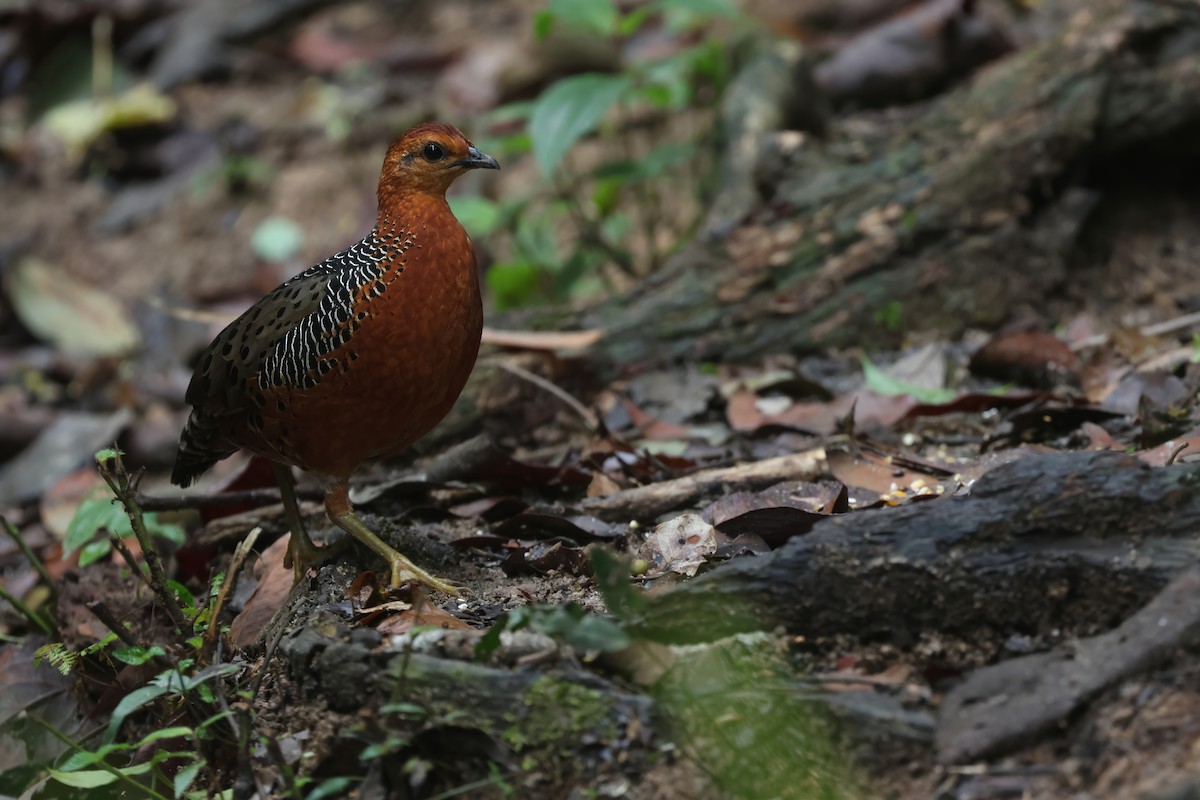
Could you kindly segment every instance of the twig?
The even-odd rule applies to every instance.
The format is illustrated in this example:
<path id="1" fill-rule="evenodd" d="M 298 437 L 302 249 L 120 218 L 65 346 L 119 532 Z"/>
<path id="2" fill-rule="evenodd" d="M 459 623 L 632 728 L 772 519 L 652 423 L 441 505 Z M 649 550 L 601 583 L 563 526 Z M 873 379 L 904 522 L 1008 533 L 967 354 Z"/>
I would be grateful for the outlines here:
<path id="1" fill-rule="evenodd" d="M 259 536 L 262 532 L 262 528 L 255 526 L 236 547 L 229 566 L 225 572 L 226 577 L 214 602 L 210 617 L 209 627 L 204 636 L 205 642 L 211 644 L 221 627 L 218 620 L 220 613 L 232 590 L 236 587 L 238 576 L 244 563 L 251 552 Z"/>
<path id="2" fill-rule="evenodd" d="M 1138 333 L 1143 336 L 1152 337 L 1175 332 L 1200 324 L 1200 312 L 1193 312 L 1168 320 L 1139 328 Z M 1102 345 L 1109 340 L 1111 334 L 1103 333 L 1087 337 L 1071 344 L 1070 349 L 1077 352 L 1087 348 Z"/>
<path id="3" fill-rule="evenodd" d="M 134 639 L 125 626 L 115 615 L 103 600 L 93 600 L 85 603 L 85 607 L 95 616 L 115 635 L 126 645 L 130 647 L 141 647 L 141 643 Z"/>
<path id="4" fill-rule="evenodd" d="M 234 505 L 251 504 L 263 506 L 281 503 L 281 496 L 277 488 L 263 488 L 244 491 L 193 496 L 181 495 L 172 497 L 150 496 L 138 493 L 137 502 L 143 511 L 153 512 L 192 509 L 221 508 Z M 323 500 L 324 494 L 318 490 L 305 489 L 297 491 L 297 498 L 307 500 Z"/>
<path id="5" fill-rule="evenodd" d="M 587 498 L 578 504 L 580 511 L 610 520 L 621 518 L 636 519 L 654 518 L 663 513 L 690 505 L 709 492 L 728 492 L 735 489 L 752 489 L 785 480 L 811 480 L 825 471 L 825 452 L 822 447 L 804 452 L 731 467 L 701 470 L 679 478 L 626 490 L 610 495 Z"/>
<path id="6" fill-rule="evenodd" d="M 125 510 L 142 550 L 142 555 L 150 574 L 150 585 L 167 615 L 179 631 L 189 634 L 192 630 L 175 596 L 168 586 L 166 576 L 154 544 L 145 526 L 142 511 L 137 500 L 137 486 L 123 465 L 120 452 L 115 447 L 96 458 L 101 475 Z"/>
<path id="7" fill-rule="evenodd" d="M 143 648 L 144 646 L 131 635 L 125 625 L 117 617 L 103 600 L 95 600 L 85 603 L 85 607 L 128 647 Z M 174 665 L 171 660 L 162 655 L 155 655 L 151 660 L 159 667 L 163 669 L 173 669 Z"/>
<path id="8" fill-rule="evenodd" d="M 584 422 L 590 433 L 598 433 L 601 429 L 601 423 L 597 416 L 577 399 L 557 385 L 542 377 L 511 362 L 501 359 L 487 359 L 483 363 L 500 368 L 544 390 L 560 400 L 578 415 Z"/>
<path id="9" fill-rule="evenodd" d="M 36 570 L 49 591 L 52 599 L 57 597 L 57 585 L 47 571 L 41 560 L 36 556 L 20 534 L 17 527 L 0 514 L 0 525 L 14 542 L 20 551 Z"/>
<path id="10" fill-rule="evenodd" d="M 138 559 L 128 547 L 120 536 L 114 533 L 110 533 L 109 537 L 111 545 L 118 553 L 129 567 L 137 576 L 146 587 L 153 591 L 153 587 L 151 583 L 150 578 L 146 573 L 138 567 Z"/>
<path id="11" fill-rule="evenodd" d="M 1184 441 L 1178 444 L 1171 452 L 1165 462 L 1165 466 L 1171 466 L 1182 452 L 1189 447 L 1189 442 Z"/>
<path id="12" fill-rule="evenodd" d="M 33 609 L 18 598 L 0 586 L 0 598 L 8 602 L 27 619 L 42 631 L 46 636 L 53 636 L 54 630 L 52 625 Z"/>

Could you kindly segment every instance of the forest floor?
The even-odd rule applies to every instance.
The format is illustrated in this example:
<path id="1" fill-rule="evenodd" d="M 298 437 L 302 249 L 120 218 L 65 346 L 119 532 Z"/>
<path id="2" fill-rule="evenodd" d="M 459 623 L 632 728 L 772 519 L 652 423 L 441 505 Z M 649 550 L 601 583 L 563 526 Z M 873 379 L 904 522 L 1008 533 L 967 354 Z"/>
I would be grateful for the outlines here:
<path id="1" fill-rule="evenodd" d="M 644 363 L 614 374 L 592 370 L 587 339 L 546 338 L 530 348 L 488 344 L 459 409 L 404 459 L 362 470 L 353 487 L 367 522 L 423 567 L 464 587 L 461 596 L 379 593 L 369 552 L 351 547 L 297 582 L 282 561 L 288 535 L 268 469 L 237 455 L 184 495 L 168 484 L 193 357 L 229 319 L 283 279 L 360 238 L 373 224 L 375 178 L 390 135 L 430 115 L 462 121 L 575 68 L 555 62 L 516 89 L 496 84 L 487 58 L 527 39 L 535 2 L 452 1 L 334 5 L 231 51 L 223 78 L 186 81 L 168 91 L 178 110 L 168 136 L 103 138 L 82 156 L 67 153 L 26 120 L 36 87 L 0 100 L 0 274 L 0 509 L 20 537 L 0 539 L 0 588 L 55 623 L 46 633 L 0 603 L 0 795 L 78 796 L 43 770 L 72 751 L 28 721 L 45 718 L 94 753 L 115 712 L 131 750 L 108 754 L 116 768 L 153 759 L 152 731 L 190 725 L 157 747 L 204 757 L 195 788 L 247 797 L 534 797 L 1063 798 L 1200 797 L 1200 629 L 1191 581 L 1200 539 L 1192 522 L 1200 362 L 1188 317 L 1200 255 L 1200 181 L 1141 203 L 1155 248 L 1142 247 L 1136 224 L 1101 256 L 1123 283 L 1096 285 L 1083 269 L 1055 301 L 1069 315 L 952 340 L 923 331 L 898 352 L 774 352 L 752 363 Z M 227 573 L 215 634 L 189 644 L 102 534 L 88 566 L 66 547 L 81 503 L 105 489 L 92 454 L 117 442 L 155 530 L 187 529 L 184 547 L 162 541 L 168 578 L 212 610 L 214 573 Z M 127 645 L 162 648 L 135 664 L 95 648 L 65 677 L 32 653 L 48 641 L 84 652 L 118 626 Z M 1016 47 L 1034 46 L 1081 5 L 1045 1 L 1020 14 L 998 2 Z M 214 688 L 114 712 L 124 698 L 174 669 Z M 338 538 L 322 512 L 319 481 L 301 475 L 302 512 L 318 543 Z M 473 191 L 503 197 L 539 179 L 528 156 Z M 967 683 L 986 669 L 1024 659 L 1029 668 L 1006 692 Z M 301 235 L 281 258 L 264 258 L 264 221 L 284 219 Z M 817 578 L 798 568 L 741 598 L 734 582 L 791 563 L 824 564 Z M 996 486 L 1012 512 L 939 540 L 987 502 Z M 86 38 L 91 19 L 37 21 L 39 37 Z M 367 55 L 386 77 L 356 80 L 330 66 Z M 892 111 L 839 112 L 841 125 L 876 125 Z M 778 34 L 796 33 L 766 1 L 753 6 Z M 207 506 L 195 498 L 249 491 L 239 505 Z M 183 757 L 156 765 L 168 779 L 183 773 Z M 672 204 L 681 217 L 701 207 L 694 195 Z M 1020 697 L 1042 707 L 1023 716 L 1010 708 Z M 48 586 L 16 539 L 45 563 Z M 1125 520 L 1163 513 L 1160 529 Z M 234 550 L 252 534 L 252 556 Z M 1102 638 L 1116 629 L 1126 650 Z"/>

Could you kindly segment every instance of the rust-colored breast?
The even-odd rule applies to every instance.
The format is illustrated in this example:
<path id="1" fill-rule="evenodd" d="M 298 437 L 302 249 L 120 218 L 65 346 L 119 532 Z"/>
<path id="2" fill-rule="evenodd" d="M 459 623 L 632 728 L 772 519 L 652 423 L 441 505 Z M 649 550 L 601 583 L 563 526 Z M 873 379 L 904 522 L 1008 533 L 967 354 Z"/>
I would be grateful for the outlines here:
<path id="1" fill-rule="evenodd" d="M 225 329 L 201 359 L 186 399 L 195 407 L 182 437 L 177 476 L 188 480 L 189 464 L 195 464 L 195 474 L 239 448 L 333 477 L 347 478 L 363 461 L 399 453 L 431 429 L 448 413 L 475 363 L 482 327 L 482 308 L 475 262 L 469 239 L 442 200 L 406 209 L 407 224 L 390 223 L 386 218 L 363 241 L 286 282 Z"/>

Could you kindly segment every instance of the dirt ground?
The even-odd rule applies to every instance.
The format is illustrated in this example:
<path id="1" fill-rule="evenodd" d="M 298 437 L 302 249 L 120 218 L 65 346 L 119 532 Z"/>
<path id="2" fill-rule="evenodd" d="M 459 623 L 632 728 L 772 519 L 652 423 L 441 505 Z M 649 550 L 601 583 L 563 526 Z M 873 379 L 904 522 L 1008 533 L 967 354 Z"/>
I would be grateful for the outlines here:
<path id="1" fill-rule="evenodd" d="M 690 645 L 581 631 L 578 615 L 614 616 L 630 631 L 645 612 L 616 609 L 590 554 L 598 549 L 632 562 L 628 585 L 651 601 L 689 582 L 786 548 L 829 518 L 948 504 L 1007 461 L 1072 450 L 1134 451 L 1162 469 L 1187 469 L 1190 451 L 1162 456 L 1194 438 L 1198 373 L 1188 326 L 1160 335 L 1143 329 L 1196 309 L 1200 235 L 1197 155 L 1189 151 L 1176 170 L 1158 157 L 1087 177 L 1099 195 L 1060 293 L 1012 313 L 1037 318 L 1071 344 L 1100 330 L 1117 332 L 1073 366 L 1075 380 L 1038 386 L 971 373 L 970 357 L 993 333 L 976 331 L 956 342 L 925 331 L 900 353 L 871 354 L 904 389 L 948 388 L 951 396 L 921 400 L 863 385 L 861 352 L 772 353 L 757 363 L 667 363 L 602 374 L 578 348 L 487 348 L 463 402 L 443 427 L 398 461 L 364 469 L 354 482 L 367 523 L 414 560 L 467 589 L 460 597 L 378 594 L 368 551 L 352 547 L 296 584 L 282 562 L 286 523 L 274 500 L 198 512 L 185 501 L 161 514 L 187 527 L 189 543 L 166 559 L 173 578 L 203 597 L 210 574 L 230 568 L 238 541 L 260 527 L 254 557 L 243 563 L 220 620 L 232 627 L 212 662 L 236 665 L 252 696 L 227 699 L 254 742 L 226 742 L 212 751 L 206 791 L 261 797 L 303 796 L 294 775 L 319 781 L 354 774 L 358 783 L 333 797 L 634 797 L 638 798 L 853 797 L 916 800 L 1187 798 L 1200 794 L 1200 669 L 1194 636 L 1108 686 L 1023 744 L 961 765 L 941 763 L 934 741 L 941 701 L 974 670 L 1111 631 L 1166 583 L 1063 625 L 1032 622 L 962 631 L 926 630 L 886 617 L 861 630 L 805 635 L 802 624 L 763 617 L 762 633 Z M 520 100 L 578 65 L 551 59 L 539 75 L 497 88 L 460 63 L 530 37 L 533 0 L 336 3 L 231 50 L 226 76 L 172 87 L 178 128 L 203 133 L 199 148 L 155 180 L 184 176 L 163 202 L 113 224 L 114 207 L 139 182 L 121 154 L 170 156 L 117 139 L 76 161 L 24 119 L 30 97 L 8 93 L 0 103 L 0 272 L 31 260 L 52 268 L 48 280 L 97 287 L 138 327 L 144 345 L 133 358 L 88 358 L 57 351 L 15 318 L 11 287 L 0 304 L 0 446 L 8 465 L 60 417 L 83 412 L 117 427 L 96 443 L 94 427 L 51 455 L 37 491 L 3 496 L 0 509 L 47 564 L 57 588 L 57 640 L 84 649 L 107 630 L 89 604 L 101 599 L 141 643 L 169 641 L 169 623 L 118 558 L 83 567 L 60 546 L 79 497 L 99 484 L 90 453 L 116 438 L 146 497 L 178 498 L 166 480 L 186 410 L 182 397 L 195 355 L 230 318 L 281 280 L 357 240 L 373 226 L 377 171 L 391 134 L 433 115 L 471 127 L 498 91 Z M 121 699 L 155 673 L 107 662 L 87 666 L 75 710 L 102 723 Z M 1019 14 L 999 2 L 1018 48 L 1036 46 L 1080 6 L 1047 1 Z M 51 602 L 14 543 L 0 543 L 1 587 L 33 604 Z M 314 69 L 342 41 L 402 64 L 364 77 Z M 303 235 L 296 250 L 275 263 L 255 255 L 254 234 L 268 218 L 289 219 Z M 528 156 L 460 192 L 508 197 L 540 180 Z M 739 468 L 820 448 L 821 470 L 751 480 Z M 247 459 L 232 458 L 187 497 L 271 486 L 239 478 Z M 336 538 L 319 502 L 320 481 L 301 477 L 305 519 L 317 542 Z M 619 505 L 628 493 L 656 486 L 681 493 L 661 506 Z M 774 34 L 796 34 L 777 3 L 749 4 Z M 667 199 L 681 241 L 703 199 Z M 533 607 L 579 610 L 573 621 L 547 616 L 516 627 L 514 614 Z M 846 131 L 878 124 L 880 112 L 836 111 Z M 1021 349 L 1036 371 L 1056 363 L 1042 340 Z M 720 468 L 732 470 L 689 495 L 675 482 Z M 510 627 L 495 653 L 478 655 L 480 638 L 497 624 Z M 491 447 L 458 464 L 447 451 L 483 436 Z M 6 643 L 31 632 L 7 609 L 0 620 Z M 132 726 L 140 736 L 179 717 L 147 714 Z M 686 511 L 700 520 L 695 533 L 669 534 Z M 1019 398 L 993 407 L 977 398 L 1003 392 Z M 1068 600 L 1079 585 L 1047 583 Z"/>

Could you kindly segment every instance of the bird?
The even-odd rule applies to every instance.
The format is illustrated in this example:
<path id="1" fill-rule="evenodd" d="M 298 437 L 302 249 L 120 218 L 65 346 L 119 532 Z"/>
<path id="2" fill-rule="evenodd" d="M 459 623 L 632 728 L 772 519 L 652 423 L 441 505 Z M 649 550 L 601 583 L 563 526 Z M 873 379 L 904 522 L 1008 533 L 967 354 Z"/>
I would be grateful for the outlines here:
<path id="1" fill-rule="evenodd" d="M 325 483 L 325 511 L 332 522 L 387 562 L 390 588 L 413 582 L 455 595 L 459 587 L 422 569 L 375 534 L 355 512 L 349 497 L 349 479 L 362 464 L 400 454 L 444 419 L 461 392 L 477 359 L 484 315 L 472 240 L 451 211 L 444 194 L 455 180 L 472 169 L 500 169 L 497 160 L 476 148 L 454 125 L 427 121 L 408 130 L 389 146 L 380 172 L 376 225 L 361 241 L 288 279 L 225 327 L 199 356 L 184 399 L 191 409 L 183 428 L 171 476 L 172 483 L 185 488 L 216 463 L 242 449 L 271 462 L 291 534 L 285 561 L 297 582 L 333 548 L 315 546 L 304 529 L 296 501 L 293 467 L 318 475 Z"/>

